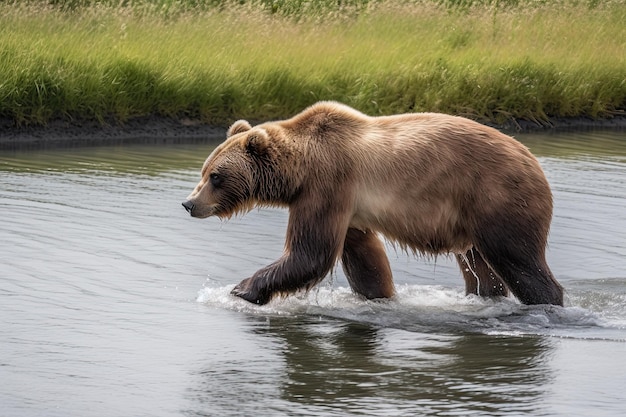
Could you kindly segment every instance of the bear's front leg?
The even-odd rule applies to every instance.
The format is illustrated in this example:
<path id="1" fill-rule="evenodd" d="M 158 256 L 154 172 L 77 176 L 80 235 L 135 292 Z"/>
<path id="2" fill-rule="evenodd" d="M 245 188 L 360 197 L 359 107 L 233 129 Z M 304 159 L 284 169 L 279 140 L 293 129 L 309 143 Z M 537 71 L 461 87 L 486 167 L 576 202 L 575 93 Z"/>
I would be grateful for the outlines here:
<path id="1" fill-rule="evenodd" d="M 348 217 L 344 213 L 348 210 L 342 210 L 338 207 L 316 207 L 316 203 L 307 203 L 303 202 L 295 207 L 291 206 L 284 254 L 280 259 L 256 272 L 253 276 L 242 281 L 233 289 L 231 293 L 248 301 L 260 305 L 268 303 L 276 295 L 286 295 L 301 290 L 308 290 L 324 278 L 334 265 L 341 252 L 348 227 Z"/>
<path id="2" fill-rule="evenodd" d="M 302 289 L 308 290 L 325 277 L 335 263 L 335 257 L 324 250 L 314 253 L 303 253 L 299 251 L 290 253 L 284 256 L 277 261 L 258 271 L 251 277 L 243 280 L 230 292 L 252 303 L 262 305 L 268 303 L 276 295 L 287 295 Z"/>
<path id="3" fill-rule="evenodd" d="M 349 283 L 354 292 L 363 296 L 368 299 L 389 298 L 395 294 L 391 269 L 383 244 L 376 234 L 370 230 L 363 231 L 349 227 L 345 240 L 342 257 L 343 268 Z"/>

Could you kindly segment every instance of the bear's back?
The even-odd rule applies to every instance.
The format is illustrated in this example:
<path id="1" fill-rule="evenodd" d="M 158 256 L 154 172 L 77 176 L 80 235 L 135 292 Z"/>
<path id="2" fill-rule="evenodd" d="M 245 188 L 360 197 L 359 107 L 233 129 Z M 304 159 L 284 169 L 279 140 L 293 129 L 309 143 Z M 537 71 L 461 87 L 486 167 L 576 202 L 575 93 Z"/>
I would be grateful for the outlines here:
<path id="1" fill-rule="evenodd" d="M 434 113 L 417 113 L 369 119 L 372 126 L 367 133 L 356 140 L 351 151 L 356 162 L 354 175 L 356 207 L 354 225 L 360 228 L 371 227 L 384 232 L 388 237 L 419 250 L 427 250 L 420 244 L 435 235 L 442 237 L 442 245 L 453 251 L 462 251 L 469 246 L 469 232 L 463 230 L 487 211 L 516 209 L 521 203 L 533 205 L 536 201 L 540 210 L 551 212 L 551 206 L 543 204 L 545 199 L 536 196 L 550 195 L 549 186 L 537 161 L 528 149 L 514 139 L 496 130 L 464 118 Z M 468 204 L 473 206 L 469 211 Z"/>

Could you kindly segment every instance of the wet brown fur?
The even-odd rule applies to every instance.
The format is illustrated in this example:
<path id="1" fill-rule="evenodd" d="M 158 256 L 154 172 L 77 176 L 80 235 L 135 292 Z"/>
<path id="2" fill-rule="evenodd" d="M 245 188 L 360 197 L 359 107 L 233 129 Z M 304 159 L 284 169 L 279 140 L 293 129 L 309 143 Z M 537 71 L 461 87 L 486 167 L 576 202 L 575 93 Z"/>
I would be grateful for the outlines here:
<path id="1" fill-rule="evenodd" d="M 194 217 L 228 217 L 256 206 L 284 206 L 290 211 L 284 254 L 281 258 L 240 283 L 232 292 L 246 300 L 261 304 L 268 302 L 273 296 L 310 288 L 322 279 L 340 258 L 352 289 L 367 298 L 388 298 L 394 295 L 391 271 L 379 234 L 413 252 L 431 254 L 455 254 L 464 276 L 467 292 L 488 296 L 506 296 L 509 290 L 525 304 L 563 304 L 562 288 L 554 278 L 545 261 L 545 247 L 552 214 L 552 199 L 549 186 L 537 161 L 525 147 L 507 135 L 464 118 L 432 113 L 419 113 L 372 118 L 346 106 L 332 102 L 320 102 L 288 120 L 271 122 L 252 127 L 246 121 L 238 121 L 229 129 L 228 139 L 209 156 L 203 168 L 201 181 L 189 197 Z M 211 173 L 219 176 L 218 187 L 212 186 Z"/>

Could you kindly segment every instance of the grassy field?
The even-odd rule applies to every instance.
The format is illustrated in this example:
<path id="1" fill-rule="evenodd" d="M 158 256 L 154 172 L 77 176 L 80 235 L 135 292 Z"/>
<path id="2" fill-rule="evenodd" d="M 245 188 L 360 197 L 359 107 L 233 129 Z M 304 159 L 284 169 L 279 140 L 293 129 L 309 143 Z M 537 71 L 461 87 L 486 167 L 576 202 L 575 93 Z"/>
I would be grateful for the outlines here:
<path id="1" fill-rule="evenodd" d="M 124 121 L 143 114 L 192 119 L 222 125 L 241 117 L 257 121 L 289 116 L 318 100 L 336 99 L 373 115 L 415 111 L 436 111 L 468 116 L 478 120 L 500 123 L 521 118 L 544 123 L 555 117 L 609 117 L 626 111 L 626 0 L 586 1 L 562 0 L 525 0 L 493 1 L 449 0 L 309 2 L 298 0 L 235 1 L 187 0 L 119 1 L 53 0 L 0 3 L 0 116 L 22 124 L 43 124 L 52 119 L 87 119 Z"/>

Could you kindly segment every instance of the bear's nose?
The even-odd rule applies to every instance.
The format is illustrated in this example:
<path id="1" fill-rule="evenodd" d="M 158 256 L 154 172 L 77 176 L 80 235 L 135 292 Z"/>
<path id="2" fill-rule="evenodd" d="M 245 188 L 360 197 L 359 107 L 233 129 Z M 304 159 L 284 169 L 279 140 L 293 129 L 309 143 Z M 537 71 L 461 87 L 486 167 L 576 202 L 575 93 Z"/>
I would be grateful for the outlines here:
<path id="1" fill-rule="evenodd" d="M 182 203 L 182 206 L 186 209 L 189 214 L 191 214 L 195 206 L 191 201 L 186 201 Z"/>

